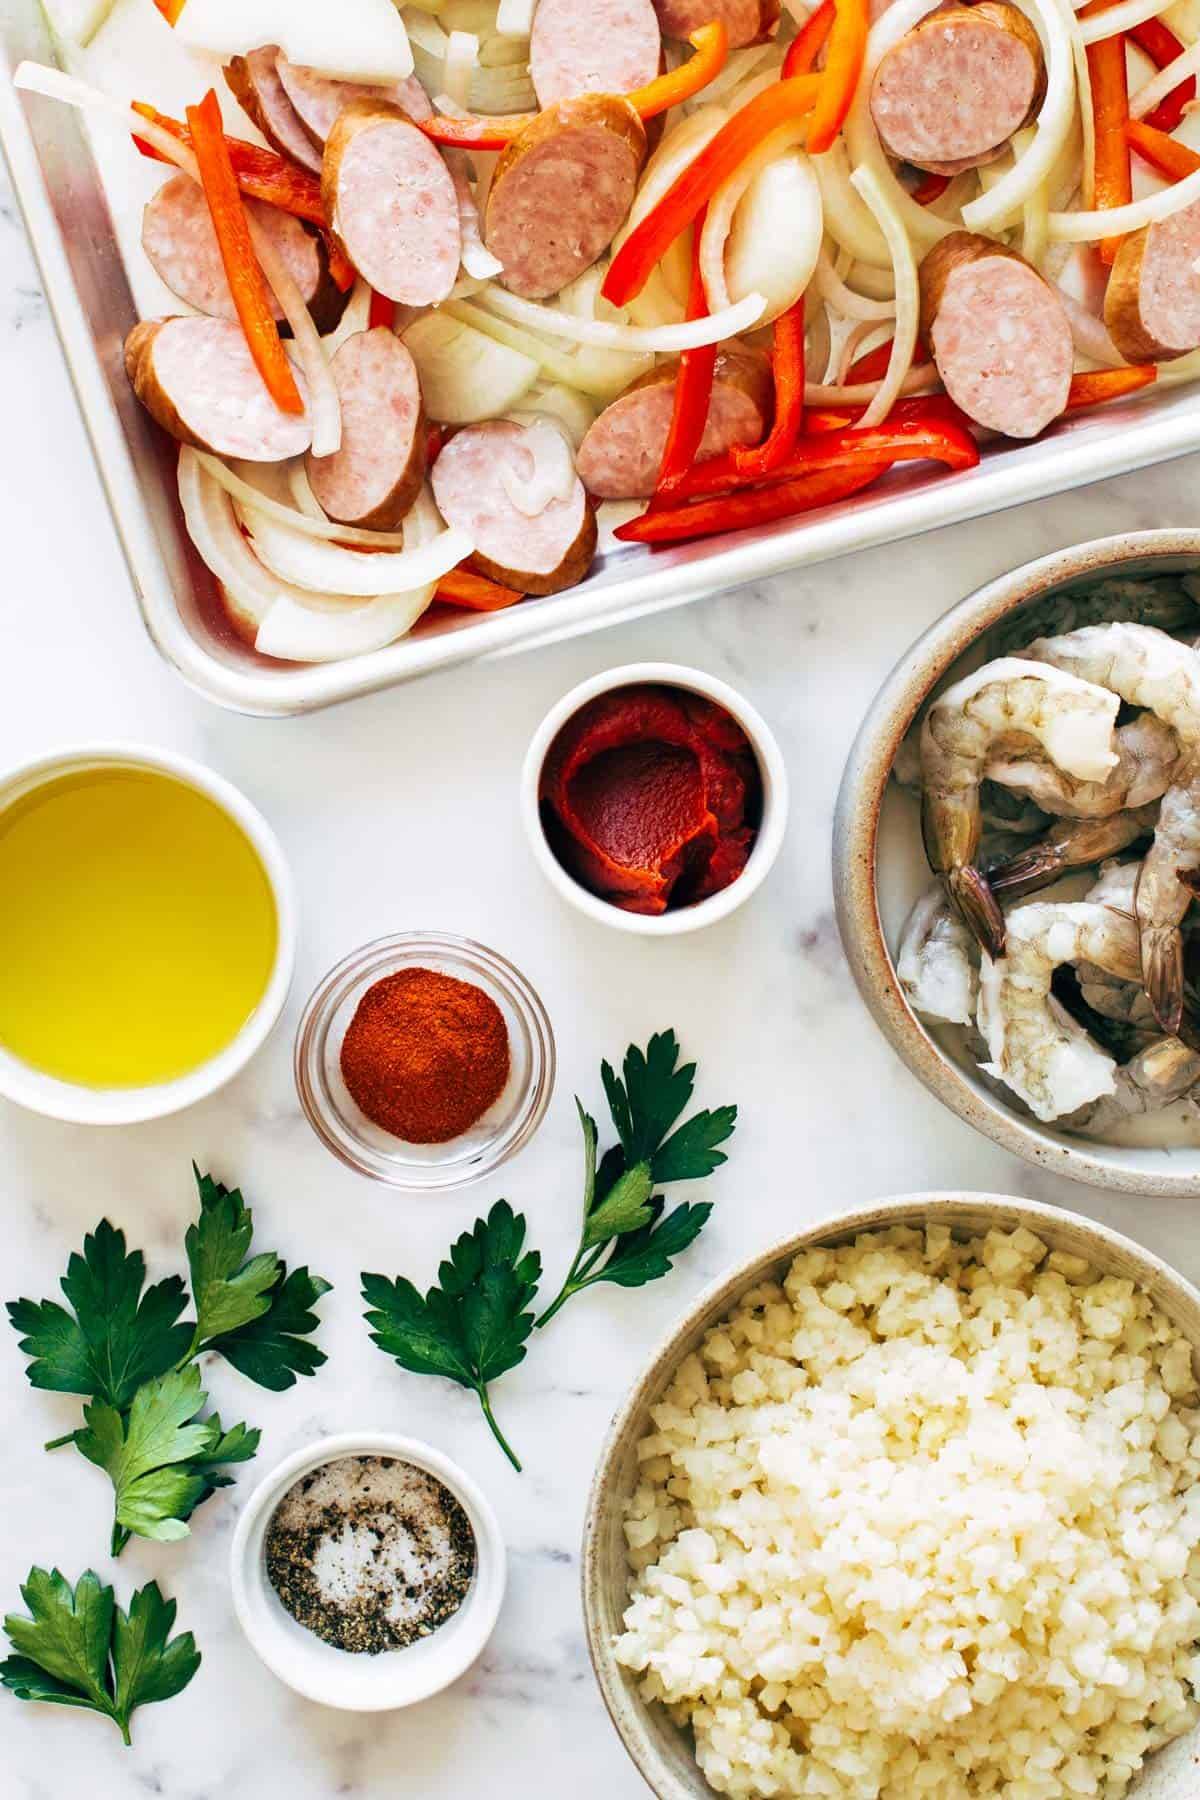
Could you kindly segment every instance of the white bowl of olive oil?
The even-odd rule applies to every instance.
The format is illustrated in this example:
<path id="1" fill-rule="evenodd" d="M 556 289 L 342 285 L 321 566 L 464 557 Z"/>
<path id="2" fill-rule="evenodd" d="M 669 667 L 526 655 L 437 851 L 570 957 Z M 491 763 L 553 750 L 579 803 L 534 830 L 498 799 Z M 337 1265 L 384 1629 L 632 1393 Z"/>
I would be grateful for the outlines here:
<path id="1" fill-rule="evenodd" d="M 168 751 L 127 744 L 76 745 L 30 761 L 0 776 L 0 1095 L 34 1111 L 78 1124 L 130 1124 L 175 1112 L 213 1093 L 243 1067 L 269 1034 L 285 1002 L 294 963 L 296 927 L 292 881 L 277 839 L 261 815 L 230 783 L 202 766 Z"/>

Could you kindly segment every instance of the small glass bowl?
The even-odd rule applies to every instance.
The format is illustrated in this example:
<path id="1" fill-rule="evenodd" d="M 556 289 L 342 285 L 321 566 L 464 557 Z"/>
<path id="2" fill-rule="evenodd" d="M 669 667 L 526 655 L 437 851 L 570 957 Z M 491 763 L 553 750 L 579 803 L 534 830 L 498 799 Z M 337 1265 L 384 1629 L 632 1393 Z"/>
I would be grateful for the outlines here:
<path id="1" fill-rule="evenodd" d="M 552 1027 L 540 998 L 522 974 L 497 952 L 466 938 L 444 933 L 413 931 L 374 940 L 339 962 L 316 988 L 305 1009 L 297 1033 L 294 1058 L 295 1079 L 303 1110 L 322 1143 L 347 1166 L 397 1189 L 444 1192 L 485 1178 L 529 1140 L 544 1117 L 554 1085 L 556 1058 Z M 340 1065 L 342 1041 L 364 992 L 378 980 L 409 967 L 425 967 L 479 986 L 499 1006 L 508 1029 L 511 1061 L 508 1083 L 494 1104 L 470 1130 L 445 1144 L 412 1145 L 379 1128 L 361 1112 L 346 1088 Z"/>

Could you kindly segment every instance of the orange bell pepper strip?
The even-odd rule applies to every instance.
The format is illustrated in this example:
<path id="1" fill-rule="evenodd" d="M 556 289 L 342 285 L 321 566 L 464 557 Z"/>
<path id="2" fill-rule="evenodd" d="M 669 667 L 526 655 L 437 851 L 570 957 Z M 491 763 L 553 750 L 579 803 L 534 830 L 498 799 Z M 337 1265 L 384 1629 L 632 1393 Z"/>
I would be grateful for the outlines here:
<path id="1" fill-rule="evenodd" d="M 1133 365 L 1111 369 L 1103 369 L 1079 373 L 1072 377 L 1065 413 L 1070 413 L 1132 393 L 1154 382 L 1158 373 L 1157 365 Z"/>
<path id="2" fill-rule="evenodd" d="M 1132 28 L 1125 34 L 1162 70 L 1183 52 L 1184 45 L 1160 20 L 1154 17 Z M 1145 117 L 1145 124 L 1168 133 L 1178 128 L 1188 104 L 1196 98 L 1197 84 L 1195 76 L 1188 76 Z"/>
<path id="3" fill-rule="evenodd" d="M 439 579 L 435 592 L 435 600 L 470 610 L 484 612 L 502 610 L 523 600 L 524 594 L 461 568 L 455 568 Z"/>
<path id="4" fill-rule="evenodd" d="M 750 155 L 773 129 L 810 110 L 821 80 L 816 76 L 806 75 L 774 83 L 735 113 L 683 171 L 656 207 L 636 226 L 612 260 L 601 291 L 615 305 L 624 306 L 639 293 L 670 244 L 689 226 L 725 179 Z"/>
<path id="5" fill-rule="evenodd" d="M 1119 33 L 1085 46 L 1092 95 L 1095 127 L 1094 184 L 1096 209 L 1108 209 L 1128 204 L 1132 197 L 1130 150 L 1125 128 L 1129 118 L 1125 40 Z M 1101 261 L 1110 267 L 1121 242 L 1120 236 L 1102 239 L 1098 247 Z M 1078 15 L 1083 18 L 1107 9 L 1112 0 L 1089 0 Z"/>
<path id="6" fill-rule="evenodd" d="M 210 89 L 200 106 L 187 108 L 187 121 L 221 257 L 239 320 L 255 364 L 275 404 L 285 413 L 301 415 L 305 409 L 272 312 L 268 288 L 254 251 L 247 216 L 224 136 L 220 110 L 215 91 Z"/>
<path id="7" fill-rule="evenodd" d="M 789 47 L 782 68 L 782 78 L 787 79 L 811 71 L 818 55 L 830 33 L 835 18 L 835 0 L 821 0 L 821 3 L 805 22 Z"/>
<path id="8" fill-rule="evenodd" d="M 793 452 L 803 424 L 805 379 L 804 300 L 802 296 L 775 321 L 772 361 L 774 392 L 774 417 L 770 432 L 760 444 L 753 446 L 735 446 L 730 453 L 733 466 L 745 481 L 762 478 L 776 471 Z"/>
<path id="9" fill-rule="evenodd" d="M 823 469 L 771 487 L 749 489 L 676 507 L 653 510 L 619 527 L 614 534 L 621 541 L 654 545 L 683 542 L 698 537 L 710 537 L 795 516 L 848 497 L 873 483 L 890 465 L 884 460 L 844 467 Z"/>
<path id="10" fill-rule="evenodd" d="M 319 227 L 325 240 L 331 277 L 343 293 L 354 284 L 355 270 L 328 231 L 319 178 L 275 151 L 227 135 L 226 142 L 241 193 L 275 206 Z M 132 108 L 189 147 L 193 141 L 187 126 L 146 104 L 135 100 Z M 135 136 L 134 143 L 143 155 L 158 162 L 166 160 L 158 150 Z"/>
<path id="11" fill-rule="evenodd" d="M 1200 154 L 1183 143 L 1151 125 L 1145 120 L 1130 119 L 1125 128 L 1127 140 L 1143 159 L 1169 180 L 1178 181 L 1200 169 Z"/>
<path id="12" fill-rule="evenodd" d="M 829 36 L 826 61 L 809 131 L 807 147 L 810 154 L 820 154 L 831 148 L 848 114 L 862 73 L 870 24 L 868 0 L 835 0 L 835 15 Z"/>
<path id="13" fill-rule="evenodd" d="M 183 10 L 186 0 L 154 0 L 154 4 L 167 23 L 173 27 L 176 25 Z"/>
<path id="14" fill-rule="evenodd" d="M 675 385 L 672 415 L 655 488 L 655 501 L 672 495 L 695 462 L 707 423 L 718 347 L 715 343 L 682 352 Z M 691 270 L 686 316 L 690 320 L 706 316 L 708 310 L 700 263 L 700 249 L 703 221 L 703 213 L 697 218 L 693 238 Z"/>

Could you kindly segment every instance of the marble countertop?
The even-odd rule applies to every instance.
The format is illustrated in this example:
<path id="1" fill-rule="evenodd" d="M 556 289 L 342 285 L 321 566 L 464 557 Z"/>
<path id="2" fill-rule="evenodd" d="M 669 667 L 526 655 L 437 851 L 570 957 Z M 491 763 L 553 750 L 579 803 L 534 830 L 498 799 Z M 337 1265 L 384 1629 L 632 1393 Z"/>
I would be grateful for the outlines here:
<path id="1" fill-rule="evenodd" d="M 10 204 L 0 203 L 0 386 L 11 427 L 0 446 L 0 527 L 6 552 L 0 653 L 0 764 L 85 736 L 166 744 L 214 766 L 248 793 L 274 823 L 298 878 L 301 945 L 294 992 L 281 1027 L 245 1075 L 213 1100 L 173 1120 L 114 1132 L 65 1127 L 0 1104 L 4 1296 L 51 1294 L 69 1253 L 103 1214 L 145 1248 L 153 1276 L 181 1267 L 182 1235 L 194 1209 L 190 1159 L 242 1185 L 264 1243 L 335 1283 L 321 1310 L 330 1363 L 281 1397 L 256 1390 L 223 1365 L 210 1373 L 213 1397 L 264 1428 L 258 1461 L 198 1513 L 191 1540 L 174 1547 L 133 1540 L 114 1573 L 119 1595 L 153 1575 L 194 1630 L 205 1662 L 193 1685 L 135 1720 L 135 1748 L 84 1713 L 20 1705 L 1 1695 L 6 1799 L 327 1800 L 359 1793 L 432 1800 L 571 1792 L 576 1800 L 635 1800 L 644 1790 L 604 1715 L 589 1673 L 578 1596 L 578 1538 L 591 1468 L 607 1419 L 656 1340 L 704 1283 L 757 1247 L 822 1215 L 877 1196 L 954 1186 L 1014 1193 L 1074 1207 L 1130 1233 L 1200 1279 L 1200 1223 L 1189 1205 L 1101 1194 L 1025 1167 L 945 1111 L 894 1058 L 858 1000 L 840 950 L 830 901 L 829 833 L 840 768 L 863 710 L 894 660 L 927 622 L 981 582 L 1016 562 L 1093 535 L 1193 520 L 1200 459 L 1189 459 L 491 666 L 468 669 L 295 722 L 261 722 L 221 712 L 186 690 L 158 659 L 140 623 L 36 275 Z M 495 1636 L 480 1662 L 451 1691 L 411 1712 L 363 1718 L 319 1708 L 282 1686 L 255 1660 L 232 1614 L 226 1564 L 239 1506 L 257 1477 L 318 1434 L 372 1426 L 428 1437 L 484 1485 L 499 1513 L 511 1552 L 509 1591 Z M 666 657 L 706 669 L 734 683 L 761 708 L 780 738 L 793 778 L 792 820 L 780 862 L 755 902 L 707 933 L 652 944 L 591 925 L 559 902 L 537 873 L 520 832 L 515 781 L 526 741 L 548 706 L 574 683 L 606 666 Z M 598 1105 L 598 1060 L 672 1024 L 700 1065 L 699 1099 L 741 1103 L 733 1160 L 709 1185 L 717 1210 L 702 1239 L 672 1277 L 634 1295 L 604 1289 L 578 1300 L 498 1389 L 497 1408 L 527 1472 L 511 1472 L 487 1433 L 471 1396 L 435 1380 L 406 1376 L 369 1344 L 357 1298 L 363 1268 L 433 1279 L 438 1258 L 455 1234 L 506 1194 L 527 1215 L 552 1279 L 563 1269 L 576 1237 L 581 1186 L 573 1092 Z M 545 1126 L 500 1176 L 458 1196 L 398 1197 L 343 1169 L 317 1143 L 299 1110 L 289 1066 L 298 1009 L 317 977 L 355 944 L 400 927 L 438 927 L 479 937 L 511 956 L 539 988 L 556 1025 L 560 1083 Z M 0 1341 L 0 1611 L 15 1605 L 30 1562 L 57 1564 L 73 1578 L 92 1563 L 109 1579 L 107 1481 L 75 1455 L 41 1450 L 77 1413 L 69 1398 L 33 1393 L 4 1325 Z"/>

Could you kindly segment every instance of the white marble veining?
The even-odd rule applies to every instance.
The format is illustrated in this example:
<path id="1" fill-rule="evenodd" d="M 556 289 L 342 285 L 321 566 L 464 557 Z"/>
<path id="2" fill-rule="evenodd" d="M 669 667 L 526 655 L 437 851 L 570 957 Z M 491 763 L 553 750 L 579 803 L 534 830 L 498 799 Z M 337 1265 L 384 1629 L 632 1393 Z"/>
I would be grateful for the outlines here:
<path id="1" fill-rule="evenodd" d="M 269 1047 L 236 1085 L 184 1117 L 112 1134 L 57 1125 L 0 1105 L 4 1296 L 49 1294 L 83 1232 L 105 1213 L 146 1249 L 154 1276 L 180 1267 L 181 1235 L 193 1211 L 190 1158 L 245 1187 L 263 1243 L 313 1265 L 336 1284 L 323 1306 L 327 1368 L 283 1397 L 262 1393 L 222 1366 L 210 1378 L 221 1411 L 264 1427 L 257 1473 L 319 1433 L 375 1425 L 426 1436 L 477 1476 L 497 1506 L 511 1551 L 510 1591 L 490 1650 L 450 1693 L 410 1712 L 364 1720 L 302 1702 L 257 1664 L 232 1617 L 225 1563 L 232 1526 L 257 1467 L 201 1509 L 191 1541 L 172 1547 L 132 1542 L 114 1571 L 120 1594 L 153 1574 L 173 1596 L 205 1659 L 184 1696 L 138 1715 L 132 1752 L 95 1718 L 0 1700 L 0 1792 L 6 1800 L 163 1795 L 165 1800 L 314 1800 L 379 1793 L 411 1800 L 520 1799 L 569 1791 L 577 1800 L 634 1800 L 644 1790 L 609 1726 L 590 1679 L 580 1621 L 577 1544 L 593 1455 L 612 1409 L 654 1342 L 693 1294 L 737 1257 L 825 1212 L 876 1196 L 959 1184 L 1060 1202 L 1119 1226 L 1200 1278 L 1200 1227 L 1190 1206 L 1105 1195 L 1033 1172 L 947 1114 L 891 1055 L 864 1010 L 846 972 L 830 907 L 829 832 L 840 768 L 859 718 L 882 677 L 919 629 L 973 586 L 1028 557 L 1103 532 L 1195 521 L 1196 458 L 743 591 L 492 667 L 469 669 L 304 720 L 261 723 L 216 710 L 181 687 L 144 638 L 37 279 L 11 208 L 0 199 L 0 534 L 5 550 L 0 620 L 0 764 L 71 739 L 111 735 L 165 744 L 204 759 L 244 788 L 275 824 L 299 881 L 303 938 L 292 1002 Z M 793 775 L 794 805 L 785 851 L 761 896 L 725 924 L 694 937 L 653 943 L 599 929 L 561 905 L 542 883 L 519 832 L 516 778 L 526 740 L 550 703 L 584 675 L 642 657 L 693 662 L 741 686 L 777 729 Z M 516 1477 L 495 1449 L 468 1394 L 400 1372 L 368 1343 L 356 1289 L 359 1270 L 405 1271 L 424 1284 L 449 1240 L 501 1193 L 522 1209 L 555 1279 L 578 1229 L 579 1165 L 572 1091 L 599 1105 L 598 1059 L 672 1023 L 701 1065 L 700 1098 L 742 1104 L 730 1165 L 709 1186 L 718 1208 L 708 1231 L 673 1277 L 635 1295 L 606 1289 L 576 1301 L 493 1397 L 527 1472 Z M 332 961 L 368 936 L 411 925 L 470 932 L 509 954 L 539 987 L 557 1027 L 561 1082 L 535 1143 L 498 1178 L 450 1199 L 401 1199 L 344 1170 L 321 1149 L 300 1114 L 290 1077 L 290 1036 L 307 990 Z M 0 1611 L 11 1605 L 30 1562 L 57 1563 L 73 1577 L 91 1562 L 108 1577 L 108 1483 L 70 1450 L 46 1457 L 40 1443 L 75 1422 L 75 1402 L 30 1391 L 9 1327 L 0 1323 Z"/>

